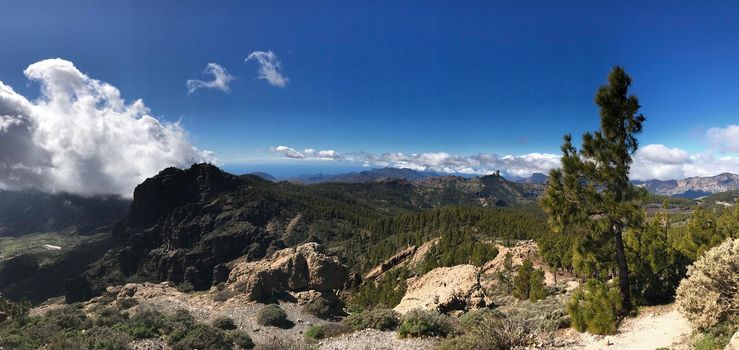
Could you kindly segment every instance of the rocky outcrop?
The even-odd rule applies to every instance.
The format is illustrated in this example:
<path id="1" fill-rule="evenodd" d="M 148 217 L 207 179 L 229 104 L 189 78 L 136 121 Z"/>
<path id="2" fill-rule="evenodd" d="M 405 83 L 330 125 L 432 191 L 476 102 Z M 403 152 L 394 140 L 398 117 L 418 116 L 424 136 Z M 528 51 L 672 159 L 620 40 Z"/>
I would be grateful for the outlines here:
<path id="1" fill-rule="evenodd" d="M 451 267 L 439 267 L 418 278 L 408 280 L 406 293 L 394 310 L 402 314 L 414 309 L 420 309 L 435 310 L 441 312 L 448 312 L 456 310 L 467 310 L 485 307 L 488 303 L 478 279 L 480 270 L 472 265 L 459 265 Z"/>
<path id="2" fill-rule="evenodd" d="M 660 180 L 636 181 L 635 183 L 645 188 L 651 193 L 660 195 L 693 197 L 697 197 L 708 194 L 735 190 L 739 189 L 739 175 L 730 173 L 723 173 L 718 175 L 709 177 L 693 177 L 680 180 Z"/>
<path id="3" fill-rule="evenodd" d="M 229 289 L 237 294 L 243 294 L 249 299 L 257 301 L 268 301 L 281 292 L 286 291 L 330 291 L 341 289 L 347 281 L 348 273 L 346 267 L 341 264 L 337 258 L 328 256 L 322 253 L 318 243 L 307 243 L 297 247 L 284 249 L 276 252 L 267 258 L 259 261 L 238 261 L 233 264 L 227 283 Z"/>
<path id="4" fill-rule="evenodd" d="M 260 259 L 270 252 L 284 247 L 277 237 L 266 229 L 267 223 L 281 212 L 276 202 L 262 195 L 255 195 L 258 186 L 269 183 L 255 176 L 236 177 L 208 164 L 196 164 L 187 170 L 168 168 L 136 187 L 129 216 L 116 224 L 113 234 L 117 247 L 96 263 L 81 277 L 73 279 L 67 285 L 66 295 L 70 302 L 83 300 L 102 292 L 107 285 L 124 284 L 129 277 L 135 275 L 140 279 L 155 281 L 170 281 L 176 284 L 189 283 L 197 290 L 205 290 L 211 286 L 214 278 L 223 278 L 224 268 L 216 266 L 242 256 L 250 260 Z"/>
<path id="5" fill-rule="evenodd" d="M 380 276 L 385 272 L 394 267 L 405 261 L 409 257 L 413 255 L 416 251 L 416 246 L 410 246 L 400 251 L 391 257 L 382 262 L 382 263 L 371 270 L 365 275 L 364 280 L 368 280 L 375 279 Z"/>

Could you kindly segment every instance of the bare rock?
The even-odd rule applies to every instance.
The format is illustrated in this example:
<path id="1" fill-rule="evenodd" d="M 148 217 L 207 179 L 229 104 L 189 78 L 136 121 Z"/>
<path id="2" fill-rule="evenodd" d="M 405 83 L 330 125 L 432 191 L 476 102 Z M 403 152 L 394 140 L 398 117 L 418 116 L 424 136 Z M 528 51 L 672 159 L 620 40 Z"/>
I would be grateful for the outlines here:
<path id="1" fill-rule="evenodd" d="M 228 288 L 236 293 L 244 293 L 249 299 L 257 301 L 265 301 L 272 297 L 276 292 L 285 291 L 300 291 L 305 290 L 328 291 L 342 288 L 348 277 L 347 268 L 341 264 L 337 258 L 328 256 L 321 252 L 319 244 L 315 243 L 307 243 L 297 247 L 284 249 L 276 252 L 266 259 L 252 262 L 239 261 L 234 264 L 228 278 Z"/>
<path id="2" fill-rule="evenodd" d="M 467 310 L 485 307 L 487 303 L 484 293 L 478 281 L 479 269 L 472 265 L 459 265 L 452 267 L 443 267 L 437 268 L 416 279 L 409 280 L 406 293 L 394 310 L 402 314 L 416 308 L 448 312 L 456 310 Z"/>
<path id="3" fill-rule="evenodd" d="M 382 263 L 371 270 L 365 275 L 364 280 L 374 279 L 378 277 L 388 270 L 404 261 L 409 257 L 413 255 L 416 251 L 416 246 L 409 246 L 382 262 Z"/>

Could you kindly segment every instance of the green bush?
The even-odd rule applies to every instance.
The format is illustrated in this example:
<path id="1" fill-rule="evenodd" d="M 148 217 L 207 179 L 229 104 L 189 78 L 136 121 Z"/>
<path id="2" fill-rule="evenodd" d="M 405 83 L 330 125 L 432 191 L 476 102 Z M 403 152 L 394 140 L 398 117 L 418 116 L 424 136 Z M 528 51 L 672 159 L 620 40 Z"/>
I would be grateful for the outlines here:
<path id="1" fill-rule="evenodd" d="M 75 330 L 79 330 L 89 328 L 92 324 L 91 320 L 86 315 L 82 309 L 82 304 L 71 304 L 59 309 L 49 310 L 44 317 L 47 321 L 51 322 L 64 329 Z"/>
<path id="2" fill-rule="evenodd" d="M 189 282 L 188 281 L 184 281 L 176 286 L 176 289 L 181 292 L 186 293 L 192 292 L 194 290 L 194 286 Z"/>
<path id="3" fill-rule="evenodd" d="M 234 330 L 227 333 L 227 339 L 234 345 L 242 349 L 251 349 L 254 347 L 254 343 L 252 339 L 245 331 Z"/>
<path id="4" fill-rule="evenodd" d="M 477 324 L 468 324 L 468 328 L 464 334 L 460 336 L 446 339 L 440 343 L 438 348 L 441 350 L 505 350 L 515 348 L 521 348 L 529 345 L 536 336 L 536 330 L 528 328 L 525 324 L 516 322 L 501 315 L 493 312 L 484 312 L 471 316 L 477 320 Z"/>
<path id="5" fill-rule="evenodd" d="M 128 316 L 111 307 L 107 307 L 100 310 L 94 320 L 94 325 L 100 327 L 111 327 L 117 324 L 125 324 L 128 320 Z"/>
<path id="6" fill-rule="evenodd" d="M 130 309 L 134 306 L 138 305 L 138 300 L 137 300 L 133 298 L 125 298 L 118 301 L 118 305 L 119 309 L 124 310 Z"/>
<path id="7" fill-rule="evenodd" d="M 290 328 L 293 324 L 287 318 L 287 314 L 277 305 L 273 304 L 269 304 L 260 309 L 257 315 L 257 321 L 260 325 L 267 326 L 271 326 L 283 328 Z"/>
<path id="8" fill-rule="evenodd" d="M 323 328 L 321 325 L 311 325 L 305 333 L 305 337 L 309 339 L 316 340 L 324 338 L 325 336 Z"/>
<path id="9" fill-rule="evenodd" d="M 580 332 L 587 331 L 593 334 L 612 334 L 616 329 L 617 316 L 620 311 L 620 297 L 617 289 L 605 282 L 599 281 L 595 279 L 590 279 L 586 284 L 584 289 L 580 288 L 574 293 L 567 306 L 568 312 L 572 320 L 572 326 Z"/>
<path id="10" fill-rule="evenodd" d="M 439 336 L 445 337 L 456 332 L 456 326 L 452 318 L 434 311 L 416 309 L 410 311 L 402 317 L 402 322 L 398 329 L 398 333 L 401 338 L 412 337 Z"/>
<path id="11" fill-rule="evenodd" d="M 160 335 L 160 331 L 167 323 L 166 317 L 158 311 L 146 309 L 148 310 L 143 310 L 131 317 L 127 326 L 129 334 L 136 339 L 142 339 L 158 337 Z"/>
<path id="12" fill-rule="evenodd" d="M 459 322 L 461 327 L 463 331 L 468 331 L 473 329 L 487 318 L 492 316 L 500 314 L 493 310 L 486 308 L 481 309 L 471 310 L 467 312 L 459 318 Z"/>
<path id="13" fill-rule="evenodd" d="M 98 327 L 96 326 L 86 331 L 84 337 L 89 349 L 94 350 L 127 350 L 129 342 L 131 341 L 131 337 L 124 331 L 119 329 L 106 327 Z"/>
<path id="14" fill-rule="evenodd" d="M 397 312 L 391 309 L 383 308 L 374 308 L 350 315 L 344 319 L 344 323 L 354 330 L 360 330 L 370 328 L 380 330 L 395 330 L 400 323 L 400 318 Z"/>
<path id="15" fill-rule="evenodd" d="M 736 329 L 730 322 L 721 322 L 711 327 L 703 329 L 695 334 L 693 345 L 695 350 L 722 350 L 729 342 Z"/>
<path id="16" fill-rule="evenodd" d="M 227 338 L 226 333 L 220 329 L 204 324 L 197 324 L 190 328 L 175 330 L 168 338 L 168 344 L 175 350 L 188 350 L 197 349 L 220 350 L 231 350 L 233 344 Z"/>
<path id="17" fill-rule="evenodd" d="M 215 318 L 212 323 L 213 327 L 215 327 L 224 330 L 235 330 L 237 327 L 233 320 L 229 317 L 225 316 Z"/>
<path id="18" fill-rule="evenodd" d="M 307 313 L 315 316 L 322 319 L 329 319 L 333 317 L 337 316 L 341 313 L 340 308 L 335 302 L 332 302 L 322 297 L 320 297 L 313 300 L 308 303 L 303 307 L 303 311 Z"/>
<path id="19" fill-rule="evenodd" d="M 736 296 L 739 289 L 739 239 L 729 239 L 719 246 L 709 250 L 688 269 L 688 277 L 681 282 L 677 290 L 676 302 L 680 310 L 692 324 L 702 329 L 708 328 L 725 321 L 739 322 L 739 300 Z"/>

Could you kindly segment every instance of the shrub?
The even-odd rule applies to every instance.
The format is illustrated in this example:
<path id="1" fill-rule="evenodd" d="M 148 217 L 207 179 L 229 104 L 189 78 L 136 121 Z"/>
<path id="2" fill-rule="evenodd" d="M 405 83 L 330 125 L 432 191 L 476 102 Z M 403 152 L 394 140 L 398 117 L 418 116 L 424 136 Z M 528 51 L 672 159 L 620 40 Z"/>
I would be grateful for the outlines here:
<path id="1" fill-rule="evenodd" d="M 127 315 L 121 313 L 117 310 L 111 307 L 106 307 L 99 311 L 96 318 L 94 320 L 94 325 L 102 327 L 111 327 L 117 324 L 121 324 L 126 323 L 128 319 Z"/>
<path id="2" fill-rule="evenodd" d="M 167 321 L 162 313 L 154 310 L 143 310 L 131 317 L 128 323 L 128 331 L 130 335 L 136 339 L 142 339 L 158 337 L 162 328 L 166 325 Z"/>
<path id="3" fill-rule="evenodd" d="M 106 327 L 93 327 L 85 332 L 85 340 L 90 350 L 127 350 L 129 342 L 131 341 L 131 337 L 125 332 L 118 329 Z"/>
<path id="4" fill-rule="evenodd" d="M 191 314 L 187 310 L 183 308 L 179 308 L 172 314 L 167 317 L 168 328 L 170 328 L 176 325 L 182 325 L 187 326 L 194 325 L 195 321 Z"/>
<path id="5" fill-rule="evenodd" d="M 340 308 L 336 303 L 337 302 L 332 302 L 322 297 L 320 297 L 313 300 L 308 303 L 303 307 L 303 311 L 307 313 L 315 316 L 322 319 L 328 319 L 338 315 Z"/>
<path id="6" fill-rule="evenodd" d="M 82 304 L 71 304 L 59 309 L 51 310 L 43 317 L 47 320 L 45 321 L 51 322 L 64 329 L 73 330 L 78 330 L 88 328 L 91 326 L 91 322 L 82 309 Z"/>
<path id="7" fill-rule="evenodd" d="M 136 299 L 132 298 L 126 298 L 118 301 L 118 307 L 120 310 L 124 310 L 132 308 L 134 306 L 138 305 L 138 301 Z"/>
<path id="8" fill-rule="evenodd" d="M 300 342 L 289 337 L 274 337 L 266 342 L 257 344 L 254 349 L 257 350 L 309 350 L 310 348 L 307 344 Z"/>
<path id="9" fill-rule="evenodd" d="M 212 323 L 213 327 L 215 327 L 224 330 L 235 330 L 237 327 L 234 322 L 230 317 L 224 316 L 223 316 L 215 318 Z"/>
<path id="10" fill-rule="evenodd" d="M 443 337 L 455 333 L 456 327 L 452 318 L 434 311 L 416 309 L 410 311 L 403 317 L 403 321 L 398 328 L 398 333 L 401 338 L 410 337 L 437 336 Z"/>
<path id="11" fill-rule="evenodd" d="M 233 294 L 229 291 L 225 290 L 218 290 L 212 294 L 211 299 L 216 302 L 224 302 L 231 298 Z"/>
<path id="12" fill-rule="evenodd" d="M 305 337 L 309 339 L 316 340 L 324 338 L 325 336 L 323 328 L 321 325 L 311 325 L 305 333 Z"/>
<path id="13" fill-rule="evenodd" d="M 74 333 L 68 335 L 61 333 L 55 334 L 53 339 L 46 347 L 47 350 L 69 350 L 73 349 L 78 350 L 87 350 L 87 348 L 83 341 L 82 337 Z"/>
<path id="14" fill-rule="evenodd" d="M 478 323 L 474 325 L 469 325 L 470 327 L 464 335 L 458 337 L 446 339 L 439 344 L 439 350 L 466 350 L 470 349 L 483 350 L 505 350 L 514 348 L 525 347 L 536 337 L 535 330 L 530 329 L 523 324 L 515 322 L 500 315 L 493 312 L 483 312 L 472 316 L 478 319 Z"/>
<path id="15" fill-rule="evenodd" d="M 343 322 L 354 330 L 360 330 L 370 328 L 380 330 L 395 330 L 400 323 L 400 319 L 398 313 L 391 309 L 381 308 L 376 308 L 349 315 Z"/>
<path id="16" fill-rule="evenodd" d="M 688 277 L 681 281 L 676 293 L 676 301 L 679 309 L 692 324 L 702 329 L 708 328 L 723 321 L 739 319 L 739 299 L 735 296 L 739 288 L 739 239 L 729 239 L 717 247 L 709 250 L 688 269 Z"/>
<path id="17" fill-rule="evenodd" d="M 592 279 L 587 282 L 584 290 L 581 288 L 576 291 L 568 303 L 567 308 L 569 314 L 572 320 L 572 326 L 581 332 L 587 331 L 593 334 L 612 334 L 616 329 L 617 315 L 621 308 L 619 294 L 617 289 L 605 282 Z"/>
<path id="18" fill-rule="evenodd" d="M 227 333 L 227 340 L 228 340 L 238 347 L 242 349 L 252 349 L 254 346 L 253 340 L 251 338 L 245 331 L 234 330 Z"/>
<path id="19" fill-rule="evenodd" d="M 693 345 L 695 350 L 722 350 L 729 342 L 736 329 L 730 322 L 721 322 L 709 328 L 704 329 L 694 334 Z"/>
<path id="20" fill-rule="evenodd" d="M 349 333 L 353 330 L 350 327 L 343 323 L 327 323 L 322 325 L 321 326 L 323 331 L 324 337 L 328 338 L 336 336 L 342 334 Z"/>
<path id="21" fill-rule="evenodd" d="M 257 321 L 260 325 L 267 326 L 271 326 L 283 328 L 289 328 L 293 325 L 287 318 L 287 314 L 277 305 L 273 304 L 269 304 L 264 306 L 257 314 Z"/>
<path id="22" fill-rule="evenodd" d="M 194 286 L 189 282 L 188 281 L 184 281 L 176 286 L 176 289 L 181 292 L 186 293 L 192 292 L 194 290 Z"/>
<path id="23" fill-rule="evenodd" d="M 492 317 L 494 315 L 498 315 L 498 313 L 492 310 L 487 308 L 471 310 L 462 315 L 459 319 L 460 327 L 465 331 L 469 331 L 473 329 L 482 322 L 488 317 Z"/>
<path id="24" fill-rule="evenodd" d="M 179 329 L 172 333 L 168 338 L 168 342 L 174 350 L 208 349 L 209 350 L 231 350 L 231 342 L 227 340 L 226 334 L 220 329 L 203 324 L 197 324 L 190 328 Z"/>

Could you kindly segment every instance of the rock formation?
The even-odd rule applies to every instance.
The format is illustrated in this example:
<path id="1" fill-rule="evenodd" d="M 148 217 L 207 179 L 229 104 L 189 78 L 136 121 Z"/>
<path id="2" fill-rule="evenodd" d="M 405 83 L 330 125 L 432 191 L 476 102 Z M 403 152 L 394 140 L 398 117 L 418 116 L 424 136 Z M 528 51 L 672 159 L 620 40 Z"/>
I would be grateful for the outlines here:
<path id="1" fill-rule="evenodd" d="M 259 261 L 240 261 L 234 262 L 227 282 L 228 288 L 237 294 L 243 294 L 249 299 L 257 301 L 268 301 L 282 291 L 300 292 L 305 291 L 331 292 L 342 288 L 348 279 L 348 270 L 334 257 L 330 257 L 322 253 L 317 243 L 307 243 L 297 247 L 284 249 L 276 252 L 267 258 Z"/>
<path id="2" fill-rule="evenodd" d="M 487 302 L 481 286 L 478 279 L 480 270 L 472 265 L 459 265 L 451 267 L 442 267 L 434 269 L 419 278 L 407 280 L 406 293 L 394 310 L 402 314 L 416 308 L 447 312 L 458 310 L 467 310 L 485 307 Z"/>

